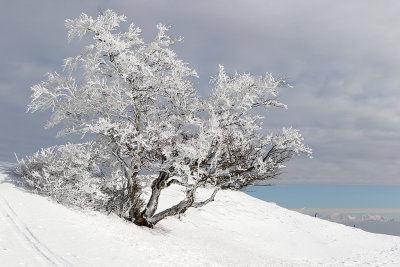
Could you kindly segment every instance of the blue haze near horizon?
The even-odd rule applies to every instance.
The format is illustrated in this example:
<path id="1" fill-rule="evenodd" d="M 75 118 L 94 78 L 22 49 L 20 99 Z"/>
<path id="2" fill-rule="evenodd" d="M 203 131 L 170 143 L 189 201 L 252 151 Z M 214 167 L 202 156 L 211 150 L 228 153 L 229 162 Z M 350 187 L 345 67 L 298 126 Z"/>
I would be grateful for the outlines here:
<path id="1" fill-rule="evenodd" d="M 254 186 L 247 188 L 244 192 L 252 196 L 268 202 L 273 202 L 280 206 L 323 219 L 362 229 L 368 232 L 400 236 L 400 186 L 321 186 L 311 185 L 307 186 L 303 185 L 277 185 L 275 186 Z"/>
<path id="2" fill-rule="evenodd" d="M 400 186 L 335 186 L 303 185 L 277 185 L 273 186 L 252 186 L 243 191 L 252 196 L 268 202 L 273 202 L 280 206 L 287 208 L 302 208 L 306 207 L 319 208 L 375 208 L 379 209 L 400 208 Z"/>

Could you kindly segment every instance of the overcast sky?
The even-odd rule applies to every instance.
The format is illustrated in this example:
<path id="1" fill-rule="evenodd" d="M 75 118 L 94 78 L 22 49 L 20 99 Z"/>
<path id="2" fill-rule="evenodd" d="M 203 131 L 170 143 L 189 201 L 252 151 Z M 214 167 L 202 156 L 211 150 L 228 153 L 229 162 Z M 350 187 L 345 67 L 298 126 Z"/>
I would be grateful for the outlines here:
<path id="1" fill-rule="evenodd" d="M 64 24 L 64 19 L 77 17 L 83 12 L 96 17 L 98 8 L 105 9 L 110 8 L 127 16 L 129 20 L 142 28 L 145 39 L 149 40 L 156 33 L 155 26 L 159 22 L 173 26 L 172 34 L 184 36 L 184 42 L 175 46 L 178 55 L 196 69 L 200 77 L 196 83 L 201 95 L 206 96 L 210 89 L 208 80 L 218 72 L 218 64 L 224 65 L 227 71 L 249 72 L 259 75 L 271 72 L 277 76 L 286 76 L 295 88 L 281 90 L 281 100 L 289 106 L 289 110 L 279 110 L 266 113 L 265 126 L 272 129 L 285 126 L 293 126 L 300 129 L 314 153 L 314 159 L 301 158 L 289 163 L 279 183 L 295 184 L 400 185 L 400 15 L 400 1 L 370 1 L 364 0 L 342 1 L 312 1 L 204 0 L 200 1 L 176 0 L 154 0 L 74 1 L 43 0 L 33 1 L 1 0 L 0 21 L 0 161 L 14 161 L 14 151 L 20 157 L 32 153 L 42 147 L 65 143 L 66 139 L 55 139 L 56 130 L 44 130 L 43 126 L 49 114 L 45 113 L 25 114 L 30 94 L 30 87 L 43 80 L 45 72 L 60 71 L 63 58 L 76 55 L 83 47 L 83 43 L 75 40 L 68 44 Z"/>

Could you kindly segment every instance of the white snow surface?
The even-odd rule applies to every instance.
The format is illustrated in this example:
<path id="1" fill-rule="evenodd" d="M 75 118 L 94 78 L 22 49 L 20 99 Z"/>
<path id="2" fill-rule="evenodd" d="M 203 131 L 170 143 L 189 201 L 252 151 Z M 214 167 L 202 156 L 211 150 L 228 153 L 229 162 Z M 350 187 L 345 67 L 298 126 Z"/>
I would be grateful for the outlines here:
<path id="1" fill-rule="evenodd" d="M 9 172 L 10 164 L 0 163 L 0 266 L 400 266 L 400 237 L 369 233 L 364 231 L 301 214 L 252 197 L 240 192 L 223 191 L 218 193 L 215 201 L 199 209 L 189 209 L 185 216 L 180 218 L 172 217 L 160 222 L 152 229 L 137 226 L 115 216 L 108 216 L 98 212 L 77 210 L 63 206 L 42 196 L 36 195 L 16 185 L 17 178 Z M 181 193 L 177 187 L 166 190 L 162 198 L 164 208 L 176 200 Z"/>

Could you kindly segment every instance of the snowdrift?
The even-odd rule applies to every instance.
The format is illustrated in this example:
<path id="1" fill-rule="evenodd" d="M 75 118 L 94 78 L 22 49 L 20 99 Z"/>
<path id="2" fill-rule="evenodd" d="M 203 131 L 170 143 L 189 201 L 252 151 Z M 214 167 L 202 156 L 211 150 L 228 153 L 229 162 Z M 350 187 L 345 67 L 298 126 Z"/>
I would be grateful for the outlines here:
<path id="1" fill-rule="evenodd" d="M 200 209 L 190 209 L 182 218 L 170 218 L 161 222 L 153 229 L 139 227 L 114 216 L 108 216 L 96 212 L 76 210 L 62 206 L 44 197 L 33 194 L 17 185 L 17 179 L 9 170 L 10 164 L 0 163 L 0 266 L 205 266 L 372 266 L 400 266 L 400 237 L 368 233 L 361 230 L 315 218 L 282 208 L 274 204 L 258 200 L 240 192 L 219 192 L 215 201 Z M 162 200 L 167 205 L 181 193 L 177 187 L 166 190 Z"/>

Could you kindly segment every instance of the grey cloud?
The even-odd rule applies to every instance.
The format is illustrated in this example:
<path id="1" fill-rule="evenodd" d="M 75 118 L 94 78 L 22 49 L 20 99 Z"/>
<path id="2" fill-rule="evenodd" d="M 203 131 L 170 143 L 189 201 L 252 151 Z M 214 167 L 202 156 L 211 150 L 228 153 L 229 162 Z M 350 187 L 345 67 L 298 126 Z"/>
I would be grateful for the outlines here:
<path id="1" fill-rule="evenodd" d="M 177 53 L 199 72 L 200 78 L 196 83 L 203 96 L 211 90 L 207 80 L 216 73 L 218 64 L 224 64 L 228 71 L 250 72 L 260 75 L 268 71 L 281 76 L 287 76 L 296 88 L 282 90 L 281 100 L 289 105 L 289 110 L 271 110 L 266 113 L 265 125 L 272 129 L 292 125 L 302 130 L 307 142 L 315 151 L 314 159 L 298 159 L 290 163 L 282 176 L 281 183 L 358 184 L 400 184 L 400 156 L 397 152 L 400 148 L 400 79 L 398 75 L 400 68 L 400 18 L 397 13 L 400 7 L 399 1 L 353 1 L 339 4 L 335 1 L 263 1 L 259 0 L 239 1 L 126 1 L 40 1 L 8 1 L 0 12 L 1 51 L 5 52 L 0 63 L 0 123 L 4 126 L 0 133 L 0 160 L 11 161 L 15 150 L 20 154 L 28 154 L 41 147 L 64 142 L 53 137 L 55 131 L 44 131 L 42 127 L 46 119 L 44 114 L 24 114 L 26 105 L 29 101 L 29 87 L 41 80 L 46 71 L 60 71 L 63 58 L 76 54 L 81 50 L 82 43 L 75 41 L 67 44 L 63 22 L 67 18 L 73 18 L 84 12 L 95 16 L 98 8 L 111 8 L 126 15 L 128 19 L 143 28 L 144 37 L 149 40 L 155 32 L 155 23 L 173 24 L 173 35 L 184 35 L 185 41 L 176 46 Z"/>

